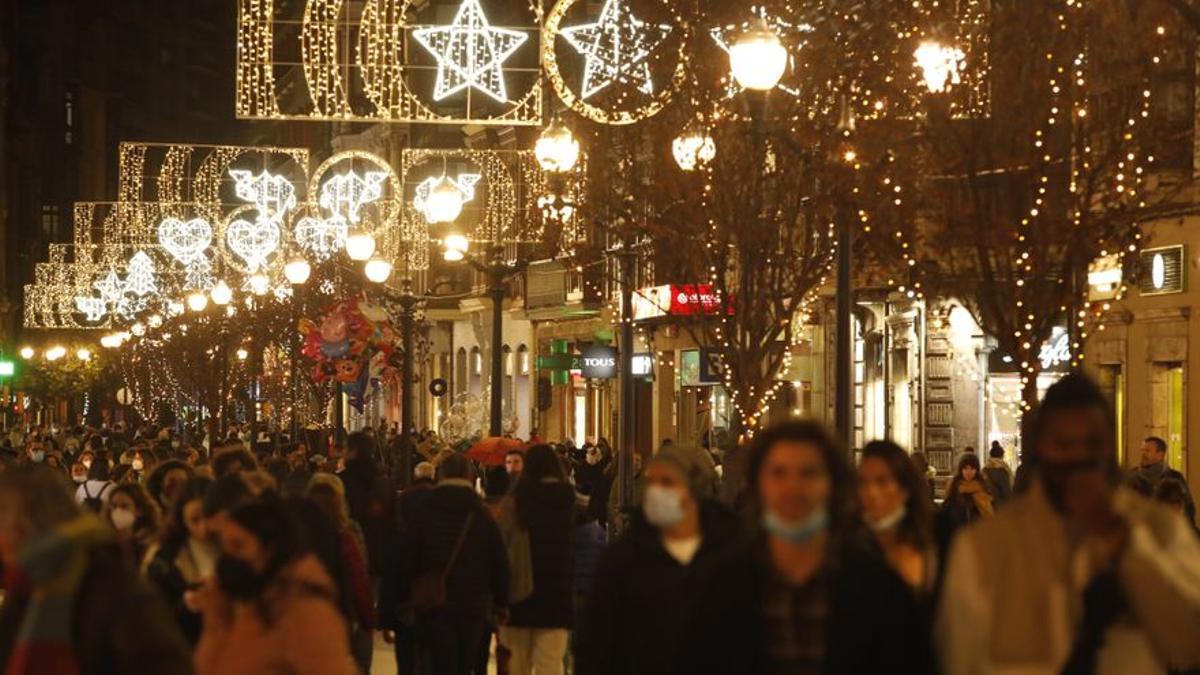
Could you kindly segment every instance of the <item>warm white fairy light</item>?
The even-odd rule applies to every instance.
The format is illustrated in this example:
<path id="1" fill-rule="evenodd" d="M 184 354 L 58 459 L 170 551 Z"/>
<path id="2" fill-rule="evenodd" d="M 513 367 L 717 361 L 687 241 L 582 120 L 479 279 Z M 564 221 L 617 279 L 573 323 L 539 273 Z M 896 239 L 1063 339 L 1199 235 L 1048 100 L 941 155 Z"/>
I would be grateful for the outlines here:
<path id="1" fill-rule="evenodd" d="M 688 172 L 693 171 L 699 166 L 706 164 L 714 159 L 716 155 L 716 146 L 714 140 L 707 132 L 692 130 L 684 133 L 675 139 L 672 144 L 672 150 L 674 158 L 681 169 Z"/>
<path id="2" fill-rule="evenodd" d="M 501 103 L 508 102 L 507 88 L 505 84 L 503 63 L 527 41 L 528 35 L 521 31 L 491 27 L 478 0 L 463 0 L 451 24 L 444 26 L 431 26 L 419 28 L 412 32 L 413 38 L 437 60 L 438 68 L 433 98 L 439 101 L 472 87 Z"/>
<path id="3" fill-rule="evenodd" d="M 160 245 L 174 258 L 179 262 L 185 265 L 202 256 L 211 244 L 213 234 L 211 225 L 203 218 L 195 218 L 185 221 L 179 218 L 169 217 L 162 220 L 158 227 L 157 234 Z"/>
<path id="4" fill-rule="evenodd" d="M 667 24 L 651 24 L 637 18 L 622 0 L 606 0 L 596 22 L 563 28 L 558 32 L 586 59 L 580 97 L 586 99 L 617 82 L 632 85 L 644 94 L 651 95 L 655 90 L 649 62 L 650 55 L 670 34 L 674 27 Z"/>
<path id="5" fill-rule="evenodd" d="M 235 193 L 238 198 L 253 204 L 258 208 L 260 219 L 278 220 L 286 216 L 297 204 L 295 186 L 284 176 L 264 171 L 256 175 L 249 171 L 231 169 L 228 174 L 235 179 Z"/>
<path id="6" fill-rule="evenodd" d="M 307 216 L 298 221 L 292 233 L 298 246 L 318 261 L 323 262 L 329 259 L 344 247 L 349 230 L 348 223 L 340 217 L 323 218 Z"/>
<path id="7" fill-rule="evenodd" d="M 265 267 L 271 255 L 279 248 L 281 237 L 281 230 L 278 222 L 274 220 L 260 219 L 253 221 L 239 218 L 230 223 L 226 230 L 226 243 L 229 249 L 242 260 L 248 272 L 253 273 Z"/>
<path id="8" fill-rule="evenodd" d="M 383 188 L 389 176 L 385 171 L 370 171 L 361 175 L 353 170 L 330 178 L 322 185 L 318 202 L 320 206 L 351 225 L 357 224 L 360 219 L 360 210 L 364 205 L 380 200 L 383 195 Z"/>

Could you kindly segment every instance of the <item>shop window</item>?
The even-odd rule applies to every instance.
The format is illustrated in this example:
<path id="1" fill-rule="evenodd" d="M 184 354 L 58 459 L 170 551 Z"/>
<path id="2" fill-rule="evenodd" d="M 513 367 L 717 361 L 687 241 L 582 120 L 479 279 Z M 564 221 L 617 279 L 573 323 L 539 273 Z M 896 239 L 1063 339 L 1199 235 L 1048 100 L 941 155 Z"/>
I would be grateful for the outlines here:
<path id="1" fill-rule="evenodd" d="M 1179 363 L 1157 363 L 1153 365 L 1151 387 L 1152 415 L 1152 423 L 1151 433 L 1164 439 L 1168 446 L 1167 462 L 1170 467 L 1186 474 L 1186 454 L 1185 450 L 1186 428 L 1186 386 L 1183 365 Z"/>

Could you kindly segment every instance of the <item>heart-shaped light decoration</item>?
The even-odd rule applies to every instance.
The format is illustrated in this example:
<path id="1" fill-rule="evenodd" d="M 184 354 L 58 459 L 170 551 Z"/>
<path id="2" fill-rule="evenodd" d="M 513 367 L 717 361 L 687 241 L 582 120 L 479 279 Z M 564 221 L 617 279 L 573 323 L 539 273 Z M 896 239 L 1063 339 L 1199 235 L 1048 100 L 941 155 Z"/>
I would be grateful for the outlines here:
<path id="1" fill-rule="evenodd" d="M 345 220 L 335 216 L 327 219 L 305 217 L 299 220 L 294 229 L 294 235 L 297 243 L 301 248 L 319 261 L 324 261 L 343 248 L 348 234 L 348 225 Z"/>
<path id="2" fill-rule="evenodd" d="M 271 220 L 251 222 L 243 219 L 238 219 L 231 223 L 226 232 L 227 247 L 244 261 L 248 272 L 253 273 L 264 267 L 270 255 L 278 249 L 281 235 L 277 222 Z"/>
<path id="3" fill-rule="evenodd" d="M 171 216 L 163 220 L 158 227 L 158 238 L 160 243 L 176 260 L 185 265 L 203 256 L 205 250 L 210 246 L 212 239 L 212 229 L 209 223 L 203 218 L 196 218 L 186 221 Z"/>

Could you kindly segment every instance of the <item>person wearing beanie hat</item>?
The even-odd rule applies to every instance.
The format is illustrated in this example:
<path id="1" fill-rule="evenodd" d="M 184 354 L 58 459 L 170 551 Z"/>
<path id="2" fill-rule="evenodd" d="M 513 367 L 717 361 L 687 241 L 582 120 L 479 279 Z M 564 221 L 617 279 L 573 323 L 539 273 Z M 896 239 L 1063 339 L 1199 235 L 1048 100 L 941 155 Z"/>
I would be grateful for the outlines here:
<path id="1" fill-rule="evenodd" d="M 575 644 L 575 672 L 580 675 L 661 673 L 674 671 L 673 661 L 689 598 L 693 597 L 702 578 L 737 535 L 737 518 L 715 500 L 718 485 L 711 458 L 698 448 L 667 446 L 648 462 L 644 471 L 645 487 L 640 510 L 632 514 L 630 526 L 622 539 L 610 546 L 600 557 Z"/>

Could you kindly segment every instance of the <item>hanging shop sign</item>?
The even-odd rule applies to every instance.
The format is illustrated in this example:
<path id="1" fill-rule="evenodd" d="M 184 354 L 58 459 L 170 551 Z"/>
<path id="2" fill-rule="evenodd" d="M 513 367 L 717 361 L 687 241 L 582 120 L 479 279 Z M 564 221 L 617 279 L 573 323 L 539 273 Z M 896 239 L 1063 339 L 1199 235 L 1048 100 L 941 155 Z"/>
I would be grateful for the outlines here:
<path id="1" fill-rule="evenodd" d="M 678 285 L 665 285 L 641 289 L 633 294 L 632 310 L 634 320 L 639 321 L 668 316 L 694 316 L 719 314 L 722 306 L 720 295 L 711 284 L 680 284 Z M 727 311 L 731 313 L 733 309 L 731 304 Z"/>
<path id="2" fill-rule="evenodd" d="M 618 350 L 614 347 L 598 344 L 592 344 L 584 349 L 579 358 L 579 368 L 583 377 L 594 379 L 612 379 L 617 376 L 618 366 Z"/>

